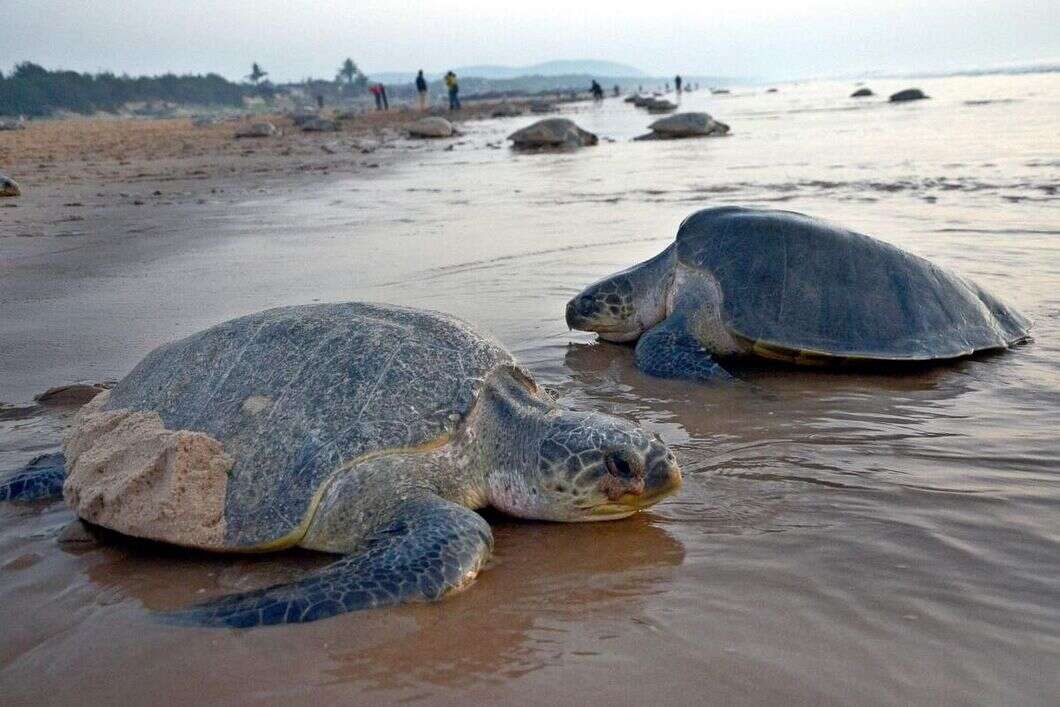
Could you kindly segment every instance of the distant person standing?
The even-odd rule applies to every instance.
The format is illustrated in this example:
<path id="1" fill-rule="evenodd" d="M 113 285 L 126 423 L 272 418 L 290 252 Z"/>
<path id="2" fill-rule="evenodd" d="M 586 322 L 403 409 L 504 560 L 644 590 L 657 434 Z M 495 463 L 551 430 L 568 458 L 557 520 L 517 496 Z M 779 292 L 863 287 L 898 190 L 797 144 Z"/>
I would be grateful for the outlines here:
<path id="1" fill-rule="evenodd" d="M 601 85 L 595 80 L 592 80 L 591 85 L 591 92 L 594 100 L 598 101 L 604 99 L 604 92 Z"/>
<path id="2" fill-rule="evenodd" d="M 682 79 L 680 75 L 676 75 L 674 80 L 676 93 L 680 94 L 682 90 Z"/>
<path id="3" fill-rule="evenodd" d="M 620 88 L 618 84 L 613 85 L 613 95 L 617 98 L 620 94 Z"/>
<path id="4" fill-rule="evenodd" d="M 419 105 L 420 111 L 424 111 L 427 109 L 428 99 L 428 86 L 422 69 L 420 69 L 415 79 L 415 84 L 418 95 Z"/>
<path id="5" fill-rule="evenodd" d="M 381 86 L 378 84 L 374 84 L 370 86 L 369 91 L 374 97 L 377 111 L 383 111 L 383 103 L 381 90 Z"/>
<path id="6" fill-rule="evenodd" d="M 446 74 L 444 79 L 448 92 L 450 110 L 459 110 L 461 106 L 459 98 L 459 84 L 456 74 L 450 70 Z"/>

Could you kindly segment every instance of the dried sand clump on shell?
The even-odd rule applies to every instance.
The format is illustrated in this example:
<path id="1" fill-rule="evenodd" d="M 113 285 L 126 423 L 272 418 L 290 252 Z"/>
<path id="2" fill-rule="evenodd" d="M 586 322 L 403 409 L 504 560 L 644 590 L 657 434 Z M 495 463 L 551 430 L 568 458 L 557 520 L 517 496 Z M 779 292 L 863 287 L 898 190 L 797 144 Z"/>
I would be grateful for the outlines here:
<path id="1" fill-rule="evenodd" d="M 106 411 L 101 409 L 110 397 L 109 391 L 104 391 L 81 409 L 64 446 L 68 474 L 64 486 L 64 498 L 82 519 L 129 535 L 207 549 L 223 547 L 225 538 L 225 504 L 228 474 L 234 462 L 218 441 L 201 432 L 166 430 L 157 412 L 136 412 L 124 409 Z"/>

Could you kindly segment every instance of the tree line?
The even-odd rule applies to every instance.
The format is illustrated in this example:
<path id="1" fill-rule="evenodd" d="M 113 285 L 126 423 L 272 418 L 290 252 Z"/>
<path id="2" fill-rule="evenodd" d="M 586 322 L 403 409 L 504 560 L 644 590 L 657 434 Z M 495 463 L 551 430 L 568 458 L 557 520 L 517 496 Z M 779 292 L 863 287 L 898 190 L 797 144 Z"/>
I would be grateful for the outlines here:
<path id="1" fill-rule="evenodd" d="M 66 111 L 84 114 L 119 111 L 129 103 L 162 101 L 176 104 L 210 106 L 242 106 L 245 96 L 270 97 L 282 89 L 266 80 L 267 73 L 255 62 L 245 84 L 232 82 L 217 74 L 197 75 L 182 75 L 168 74 L 150 77 L 133 77 L 106 72 L 94 74 L 63 70 L 50 70 L 30 62 L 17 64 L 9 76 L 0 71 L 0 115 L 48 116 L 58 111 Z M 337 72 L 334 84 L 344 94 L 357 94 L 364 91 L 368 80 L 351 59 L 346 59 Z"/>

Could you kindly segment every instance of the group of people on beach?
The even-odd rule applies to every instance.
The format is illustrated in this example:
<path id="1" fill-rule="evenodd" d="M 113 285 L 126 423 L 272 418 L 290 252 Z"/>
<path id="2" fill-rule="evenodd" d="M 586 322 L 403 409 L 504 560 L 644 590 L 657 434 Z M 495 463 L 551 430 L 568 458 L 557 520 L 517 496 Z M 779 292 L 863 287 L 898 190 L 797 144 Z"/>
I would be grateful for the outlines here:
<path id="1" fill-rule="evenodd" d="M 461 106 L 459 95 L 459 84 L 456 74 L 450 70 L 445 74 L 443 78 L 448 94 L 450 110 L 459 110 Z M 414 83 L 418 98 L 418 106 L 420 111 L 426 111 L 429 106 L 429 100 L 428 83 L 421 68 L 415 78 Z M 376 109 L 380 111 L 389 110 L 389 104 L 385 85 L 381 83 L 374 83 L 368 88 L 375 100 Z"/>
<path id="2" fill-rule="evenodd" d="M 448 95 L 450 111 L 460 110 L 461 106 L 459 95 L 459 83 L 457 75 L 450 69 L 443 77 Z M 417 73 L 414 83 L 418 98 L 418 106 L 420 111 L 426 111 L 429 106 L 429 96 L 428 83 L 421 68 Z M 381 83 L 375 83 L 368 89 L 375 99 L 376 109 L 381 111 L 390 110 L 385 86 Z M 590 89 L 594 100 L 602 100 L 604 96 L 604 89 L 596 80 L 592 80 Z M 677 94 L 682 93 L 682 79 L 679 74 L 674 81 Z M 618 97 L 620 89 L 617 83 L 614 87 L 614 95 Z M 669 91 L 669 83 L 665 87 Z"/>

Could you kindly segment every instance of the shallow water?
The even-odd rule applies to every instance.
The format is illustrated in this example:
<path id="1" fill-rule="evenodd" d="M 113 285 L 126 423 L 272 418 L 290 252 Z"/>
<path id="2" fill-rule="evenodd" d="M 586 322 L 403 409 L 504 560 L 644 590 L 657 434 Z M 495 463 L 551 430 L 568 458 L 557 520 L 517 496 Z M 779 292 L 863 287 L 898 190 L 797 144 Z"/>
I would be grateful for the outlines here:
<path id="1" fill-rule="evenodd" d="M 143 224 L 86 222 L 84 241 L 6 242 L 0 293 L 0 401 L 18 405 L 55 383 L 119 378 L 153 346 L 230 317 L 276 305 L 343 299 L 371 299 L 444 309 L 492 330 L 567 405 L 625 414 L 657 430 L 677 451 L 687 479 L 682 494 L 629 521 L 575 526 L 513 522 L 493 515 L 497 556 L 470 590 L 439 603 L 343 616 L 309 625 L 238 632 L 164 627 L 150 611 L 289 578 L 322 560 L 306 553 L 262 558 L 216 558 L 108 537 L 100 547 L 60 546 L 55 538 L 72 516 L 60 504 L 0 507 L 0 683 L 6 704 L 184 700 L 275 703 L 319 699 L 621 703 L 633 701 L 828 704 L 1054 704 L 1060 691 L 1060 224 L 1057 195 L 1060 184 L 1060 75 L 872 81 L 878 95 L 918 84 L 933 100 L 903 105 L 848 99 L 849 83 L 808 83 L 722 96 L 686 95 L 683 109 L 705 109 L 734 128 L 728 139 L 629 143 L 651 119 L 619 101 L 567 106 L 563 112 L 611 141 L 573 154 L 519 155 L 489 146 L 531 118 L 473 123 L 454 151 L 418 156 L 371 179 L 314 185 L 285 196 L 216 207 L 162 209 Z M 744 386 L 693 386 L 647 378 L 631 368 L 631 350 L 565 330 L 562 305 L 586 283 L 660 251 L 691 210 L 723 203 L 774 205 L 825 217 L 900 245 L 981 282 L 1034 319 L 1033 342 L 1008 352 L 900 375 L 746 370 Z M 0 416 L 0 470 L 57 446 L 64 417 L 32 410 Z"/>

